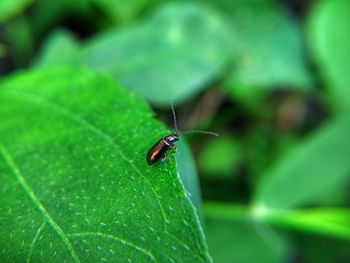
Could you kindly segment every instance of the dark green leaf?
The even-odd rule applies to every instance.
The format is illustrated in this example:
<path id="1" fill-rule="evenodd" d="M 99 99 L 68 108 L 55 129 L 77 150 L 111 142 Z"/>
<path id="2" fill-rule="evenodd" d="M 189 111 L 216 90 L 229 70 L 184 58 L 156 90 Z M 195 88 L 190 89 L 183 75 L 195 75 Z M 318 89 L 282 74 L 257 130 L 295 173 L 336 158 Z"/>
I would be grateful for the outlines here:
<path id="1" fill-rule="evenodd" d="M 38 0 L 34 8 L 33 8 L 31 16 L 33 28 L 36 35 L 39 36 L 46 32 L 56 24 L 63 20 L 68 18 L 75 19 L 76 22 L 79 23 L 80 27 L 88 27 L 87 23 L 92 22 L 89 16 L 94 11 L 89 0 L 73 0 L 75 1 L 67 0 Z M 88 25 L 92 27 L 92 23 Z"/>
<path id="2" fill-rule="evenodd" d="M 307 262 L 314 263 L 324 263 L 345 262 L 349 261 L 350 242 L 345 242 L 341 239 L 335 239 L 324 236 L 316 235 L 302 234 L 298 233 L 298 247 L 299 253 L 303 259 Z"/>
<path id="3" fill-rule="evenodd" d="M 30 23 L 26 17 L 20 17 L 8 23 L 4 29 L 4 34 L 9 44 L 8 52 L 12 54 L 15 65 L 19 68 L 23 67 L 28 65 L 29 61 L 32 56 L 34 52 L 34 40 L 32 32 Z"/>
<path id="4" fill-rule="evenodd" d="M 145 7 L 158 0 L 137 0 L 121 1 L 99 0 L 89 0 L 94 4 L 100 8 L 106 16 L 108 16 L 110 20 L 116 23 L 126 23 L 132 21 Z"/>
<path id="5" fill-rule="evenodd" d="M 174 163 L 150 166 L 145 161 L 146 152 L 158 139 L 169 132 L 163 125 L 153 119 L 151 110 L 142 100 L 115 83 L 112 79 L 89 71 L 75 68 L 59 68 L 49 70 L 18 74 L 0 85 L 0 120 L 0 137 L 0 234 L 1 258 L 3 262 L 25 261 L 40 262 L 95 262 L 99 261 L 166 262 L 206 262 L 210 260 L 197 217 L 179 179 Z"/>

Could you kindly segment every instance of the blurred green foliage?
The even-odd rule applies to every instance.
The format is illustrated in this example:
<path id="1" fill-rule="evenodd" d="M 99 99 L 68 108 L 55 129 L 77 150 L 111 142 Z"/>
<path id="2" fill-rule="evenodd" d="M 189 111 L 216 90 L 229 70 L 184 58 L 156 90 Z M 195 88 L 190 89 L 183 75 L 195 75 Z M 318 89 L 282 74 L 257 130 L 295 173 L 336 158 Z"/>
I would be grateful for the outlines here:
<path id="1" fill-rule="evenodd" d="M 180 129 L 202 129 L 220 132 L 220 138 L 209 138 L 204 135 L 189 136 L 188 141 L 194 152 L 194 159 L 187 143 L 179 145 L 176 155 L 178 173 L 197 211 L 209 246 L 209 252 L 214 262 L 264 263 L 295 262 L 350 262 L 350 197 L 349 193 L 350 155 L 350 119 L 349 115 L 350 95 L 350 0 L 317 0 L 311 1 L 293 0 L 204 0 L 182 1 L 139 0 L 125 1 L 87 0 L 50 0 L 22 1 L 0 1 L 0 61 L 1 79 L 11 79 L 5 73 L 31 69 L 35 72 L 63 65 L 82 67 L 111 76 L 113 80 L 150 103 L 162 120 L 172 124 L 169 102 L 175 101 Z M 23 125 L 11 117 L 11 111 L 3 106 L 7 117 L 0 125 L 6 132 L 7 122 L 19 129 Z M 202 233 L 197 224 L 192 233 L 195 238 L 187 237 L 194 242 L 198 242 L 199 250 L 206 254 L 205 245 L 200 242 Z M 146 141 L 167 135 L 156 131 L 142 134 Z M 179 217 L 191 214 L 194 207 L 179 207 Z M 139 164 L 146 153 L 137 152 L 130 160 Z M 97 98 L 91 94 L 86 103 L 95 102 L 98 109 Z M 61 95 L 70 98 L 70 92 L 64 89 Z M 111 122 L 111 128 L 117 130 L 118 125 Z M 137 133 L 137 124 L 130 134 Z M 195 158 L 198 162 L 198 180 Z M 161 192 L 171 190 L 159 188 Z M 196 222 L 196 215 L 190 218 Z M 144 148 L 147 143 L 140 142 Z"/>
<path id="2" fill-rule="evenodd" d="M 6 1 L 6 0 L 0 2 L 0 23 L 10 19 L 11 18 L 16 15 L 24 11 L 24 10 L 30 3 L 34 1 L 35 0 L 24 0 Z"/>
<path id="3" fill-rule="evenodd" d="M 209 142 L 201 152 L 199 159 L 199 169 L 203 176 L 207 175 L 209 176 L 231 177 L 233 169 L 237 166 L 239 159 L 239 146 L 232 136 L 222 136 L 221 137 L 213 139 Z"/>

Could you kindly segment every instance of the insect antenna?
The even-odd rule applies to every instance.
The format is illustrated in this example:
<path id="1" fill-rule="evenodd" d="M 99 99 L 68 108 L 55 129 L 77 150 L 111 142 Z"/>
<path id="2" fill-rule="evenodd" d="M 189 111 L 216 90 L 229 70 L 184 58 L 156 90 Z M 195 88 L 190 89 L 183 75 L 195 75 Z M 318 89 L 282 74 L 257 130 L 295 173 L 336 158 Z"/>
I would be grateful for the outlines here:
<path id="1" fill-rule="evenodd" d="M 177 135 L 182 135 L 194 133 L 200 133 L 209 135 L 218 136 L 219 136 L 219 134 L 212 132 L 205 131 L 199 130 L 190 130 L 188 131 L 181 132 Z"/>
<path id="2" fill-rule="evenodd" d="M 174 126 L 176 134 L 177 135 L 182 135 L 194 133 L 200 133 L 209 135 L 218 136 L 219 136 L 219 134 L 212 132 L 205 131 L 199 130 L 191 130 L 178 133 L 177 120 L 175 111 L 172 100 L 170 104 L 173 116 Z"/>
<path id="3" fill-rule="evenodd" d="M 175 129 L 176 134 L 178 134 L 177 121 L 175 112 L 172 100 L 171 103 L 171 108 L 173 116 L 174 127 Z"/>

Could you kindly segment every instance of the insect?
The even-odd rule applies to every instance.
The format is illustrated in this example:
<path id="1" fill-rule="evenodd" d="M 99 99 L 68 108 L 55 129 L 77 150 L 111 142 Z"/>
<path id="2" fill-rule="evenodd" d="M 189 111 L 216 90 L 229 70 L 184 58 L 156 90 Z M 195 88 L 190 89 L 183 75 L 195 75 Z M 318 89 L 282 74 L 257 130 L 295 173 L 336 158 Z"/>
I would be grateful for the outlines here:
<path id="1" fill-rule="evenodd" d="M 171 106 L 173 117 L 175 132 L 174 134 L 171 134 L 163 138 L 162 138 L 153 145 L 148 152 L 146 158 L 146 160 L 149 165 L 153 165 L 154 164 L 160 160 L 162 164 L 165 160 L 166 158 L 166 154 L 169 150 L 169 154 L 168 157 L 170 163 L 171 161 L 170 159 L 173 148 L 174 147 L 176 151 L 176 147 L 175 142 L 179 140 L 179 136 L 182 135 L 194 133 L 199 133 L 211 135 L 215 136 L 219 136 L 217 133 L 204 131 L 200 130 L 192 130 L 178 133 L 177 124 L 175 111 L 172 103 L 171 102 Z"/>

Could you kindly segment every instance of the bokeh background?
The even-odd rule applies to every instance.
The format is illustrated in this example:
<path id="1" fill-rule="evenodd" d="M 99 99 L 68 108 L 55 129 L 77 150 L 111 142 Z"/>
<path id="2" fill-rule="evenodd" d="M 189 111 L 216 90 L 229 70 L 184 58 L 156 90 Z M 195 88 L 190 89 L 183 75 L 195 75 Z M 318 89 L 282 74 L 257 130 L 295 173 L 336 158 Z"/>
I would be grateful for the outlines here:
<path id="1" fill-rule="evenodd" d="M 30 68 L 41 68 L 62 65 L 80 65 L 111 75 L 124 86 L 146 99 L 155 110 L 157 118 L 173 126 L 169 104 L 174 101 L 181 130 L 201 129 L 219 132 L 219 138 L 196 135 L 187 136 L 191 151 L 184 145 L 179 145 L 178 168 L 193 174 L 197 171 L 199 179 L 182 178 L 197 208 L 214 262 L 264 263 L 285 262 L 307 263 L 350 262 L 350 70 L 350 0 L 205 0 L 199 1 L 135 0 L 114 1 L 102 0 L 1 0 L 0 5 L 0 67 L 1 79 L 11 73 Z"/>

